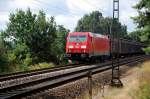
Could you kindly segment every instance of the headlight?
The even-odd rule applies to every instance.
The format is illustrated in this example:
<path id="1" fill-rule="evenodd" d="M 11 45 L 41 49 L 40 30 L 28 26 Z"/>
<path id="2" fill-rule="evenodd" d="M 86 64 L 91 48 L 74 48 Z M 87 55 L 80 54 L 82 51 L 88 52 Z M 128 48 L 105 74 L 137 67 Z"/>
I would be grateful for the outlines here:
<path id="1" fill-rule="evenodd" d="M 86 48 L 85 44 L 84 46 L 81 46 L 81 48 Z"/>
<path id="2" fill-rule="evenodd" d="M 73 46 L 69 46 L 69 48 L 73 48 Z"/>

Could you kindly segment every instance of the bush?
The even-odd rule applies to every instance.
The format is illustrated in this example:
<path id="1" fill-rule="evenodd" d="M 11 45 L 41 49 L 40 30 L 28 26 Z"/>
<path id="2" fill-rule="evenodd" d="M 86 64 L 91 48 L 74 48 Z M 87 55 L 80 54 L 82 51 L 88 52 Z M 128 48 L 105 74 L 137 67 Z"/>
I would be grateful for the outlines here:
<path id="1" fill-rule="evenodd" d="M 49 68 L 54 67 L 54 64 L 52 63 L 48 63 L 44 62 L 42 63 L 38 63 L 40 64 L 33 65 L 29 67 L 28 66 L 28 70 L 34 70 L 38 69 Z"/>
<path id="2" fill-rule="evenodd" d="M 149 47 L 142 49 L 144 50 L 146 54 L 150 54 L 150 45 Z"/>
<path id="3" fill-rule="evenodd" d="M 43 62 L 44 63 L 39 63 L 39 66 L 42 68 L 47 68 L 54 67 L 54 64 L 53 63 L 49 63 Z"/>
<path id="4" fill-rule="evenodd" d="M 14 53 L 10 52 L 8 54 L 8 59 L 9 63 L 16 63 L 16 55 Z"/>
<path id="5" fill-rule="evenodd" d="M 8 63 L 8 59 L 7 55 L 6 50 L 1 41 L 0 39 L 0 73 L 5 73 L 3 72 L 7 71 L 8 67 L 7 68 Z"/>
<path id="6" fill-rule="evenodd" d="M 20 66 L 19 71 L 28 71 L 29 70 L 27 65 L 21 64 L 20 64 L 19 68 Z"/>
<path id="7" fill-rule="evenodd" d="M 30 54 L 26 54 L 26 58 L 24 59 L 23 64 L 27 66 L 31 65 L 32 61 L 31 55 Z"/>

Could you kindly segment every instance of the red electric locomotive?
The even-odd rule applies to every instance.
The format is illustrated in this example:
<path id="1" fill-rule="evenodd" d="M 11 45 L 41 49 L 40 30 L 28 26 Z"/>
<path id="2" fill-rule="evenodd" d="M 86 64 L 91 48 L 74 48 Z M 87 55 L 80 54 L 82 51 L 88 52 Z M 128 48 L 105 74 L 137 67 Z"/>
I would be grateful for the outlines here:
<path id="1" fill-rule="evenodd" d="M 68 58 L 68 59 L 73 60 L 81 61 L 86 60 L 97 60 L 95 59 L 101 60 L 105 60 L 102 58 L 109 58 L 111 57 L 110 44 L 111 46 L 110 39 L 113 44 L 112 51 L 113 49 L 114 57 L 116 57 L 118 52 L 119 54 L 119 56 L 124 56 L 140 54 L 144 54 L 142 48 L 144 48 L 148 45 L 142 44 L 142 43 L 130 40 L 122 39 L 117 40 L 116 38 L 112 40 L 107 35 L 103 35 L 89 32 L 71 32 L 73 33 L 69 33 L 67 37 L 66 50 L 66 54 Z M 119 51 L 118 49 L 119 47 Z"/>
<path id="2" fill-rule="evenodd" d="M 95 57 L 111 56 L 110 55 L 110 41 L 108 37 L 108 36 L 103 35 L 89 32 L 71 32 L 73 33 L 69 33 L 67 37 L 66 50 L 66 54 L 69 59 L 74 60 L 78 60 L 95 59 Z"/>

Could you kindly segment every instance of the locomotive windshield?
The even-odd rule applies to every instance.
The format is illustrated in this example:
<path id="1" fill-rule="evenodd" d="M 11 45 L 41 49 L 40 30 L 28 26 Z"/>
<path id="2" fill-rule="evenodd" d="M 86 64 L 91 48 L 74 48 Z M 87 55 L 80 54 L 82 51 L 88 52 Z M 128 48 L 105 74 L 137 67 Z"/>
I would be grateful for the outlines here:
<path id="1" fill-rule="evenodd" d="M 86 41 L 87 37 L 84 35 L 72 35 L 71 37 L 70 35 L 69 41 L 72 42 L 82 42 Z"/>

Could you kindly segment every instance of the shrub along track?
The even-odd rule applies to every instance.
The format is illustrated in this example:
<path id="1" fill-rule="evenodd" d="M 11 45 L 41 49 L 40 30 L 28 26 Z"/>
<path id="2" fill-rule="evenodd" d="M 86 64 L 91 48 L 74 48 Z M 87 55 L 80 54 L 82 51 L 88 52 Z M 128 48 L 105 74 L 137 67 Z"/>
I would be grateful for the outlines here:
<path id="1" fill-rule="evenodd" d="M 93 75 L 94 74 L 108 70 L 112 69 L 111 68 L 111 62 L 105 62 L 107 63 L 103 63 L 89 66 L 83 69 L 82 67 L 82 69 L 66 72 L 62 73 L 64 74 L 54 75 L 49 77 L 43 78 L 45 79 L 36 80 L 29 82 L 21 84 L 8 87 L 0 89 L 0 98 L 17 98 L 26 97 L 26 96 L 34 94 L 42 91 L 45 90 L 52 88 L 54 88 L 61 85 L 65 84 L 72 81 L 80 79 L 86 77 L 89 71 L 91 71 Z M 120 59 L 120 65 L 128 64 L 129 63 L 144 59 L 144 58 L 148 58 L 148 56 L 135 56 L 137 57 L 133 57 L 122 59 Z"/>

